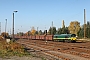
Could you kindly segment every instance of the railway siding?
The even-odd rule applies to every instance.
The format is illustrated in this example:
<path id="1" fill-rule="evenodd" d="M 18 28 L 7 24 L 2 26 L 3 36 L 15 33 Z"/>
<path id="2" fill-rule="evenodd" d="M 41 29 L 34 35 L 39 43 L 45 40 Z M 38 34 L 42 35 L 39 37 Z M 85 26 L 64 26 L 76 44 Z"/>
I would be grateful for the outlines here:
<path id="1" fill-rule="evenodd" d="M 48 55 L 53 58 L 65 60 L 74 60 L 72 59 L 76 60 L 81 60 L 79 59 L 84 60 L 89 60 L 90 56 L 90 54 L 88 53 L 90 50 L 88 49 L 84 46 L 86 44 L 80 44 L 82 45 L 81 47 L 78 43 L 78 45 L 74 43 L 75 44 L 69 43 L 71 44 L 67 43 L 61 43 L 53 42 L 49 41 L 46 45 L 45 42 L 46 41 L 29 40 L 21 40 L 23 41 L 19 41 L 17 42 L 25 45 L 26 45 L 26 47 L 31 49 L 32 50 L 34 51 L 32 52 L 39 52 L 45 55 Z M 82 52 L 84 51 L 87 53 Z M 57 46 L 58 45 L 60 46 Z M 74 46 L 74 47 L 73 48 L 73 46 Z M 82 46 L 83 46 L 83 47 L 82 48 Z M 88 45 L 88 47 L 89 47 L 89 46 Z M 82 50 L 82 51 L 81 52 L 81 50 Z M 31 51 L 30 50 L 30 52 L 31 52 Z M 73 57 L 74 58 L 72 58 L 72 57 Z"/>

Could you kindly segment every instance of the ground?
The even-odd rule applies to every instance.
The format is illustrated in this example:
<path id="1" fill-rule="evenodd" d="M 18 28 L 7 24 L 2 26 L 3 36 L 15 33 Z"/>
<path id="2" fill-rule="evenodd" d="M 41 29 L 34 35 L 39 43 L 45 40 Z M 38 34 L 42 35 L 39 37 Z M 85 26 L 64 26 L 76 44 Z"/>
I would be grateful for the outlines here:
<path id="1" fill-rule="evenodd" d="M 40 41 L 36 40 L 24 40 L 20 39 L 22 40 L 18 40 L 17 43 L 21 44 L 26 47 L 26 50 L 32 55 L 20 57 L 16 56 L 4 58 L 0 58 L 0 60 L 90 60 L 90 42 L 86 42 L 82 43 L 81 42 L 77 43 L 68 43 L 58 42 L 48 41 L 47 43 L 44 41 L 38 40 Z"/>
<path id="2" fill-rule="evenodd" d="M 0 60 L 42 60 L 42 58 L 35 57 L 27 56 L 29 57 L 24 56 L 24 57 L 12 56 L 14 57 L 4 58 L 0 58 Z"/>
<path id="3" fill-rule="evenodd" d="M 33 53 L 32 54 L 36 55 L 37 56 L 41 56 L 45 58 L 47 59 L 45 60 L 90 60 L 90 44 L 89 46 L 90 42 L 83 42 L 85 43 L 81 42 L 73 43 L 68 43 L 58 42 L 48 41 L 46 44 L 45 41 L 37 40 L 19 40 L 18 43 L 19 43 L 26 46 L 28 49 L 29 47 L 29 51 Z"/>

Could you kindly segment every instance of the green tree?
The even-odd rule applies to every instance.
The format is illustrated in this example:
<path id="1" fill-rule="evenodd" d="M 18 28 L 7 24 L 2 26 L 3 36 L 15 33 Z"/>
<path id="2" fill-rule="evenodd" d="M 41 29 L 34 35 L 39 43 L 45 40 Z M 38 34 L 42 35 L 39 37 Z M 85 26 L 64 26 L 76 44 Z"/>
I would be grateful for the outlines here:
<path id="1" fill-rule="evenodd" d="M 39 30 L 38 35 L 42 35 L 42 30 Z"/>
<path id="2" fill-rule="evenodd" d="M 35 35 L 38 35 L 38 31 L 37 32 L 36 30 Z"/>
<path id="3" fill-rule="evenodd" d="M 90 22 L 88 21 L 87 20 L 86 29 L 86 37 L 89 38 L 90 38 Z M 84 24 L 83 24 L 78 33 L 78 37 L 81 38 L 85 37 L 84 36 Z"/>
<path id="4" fill-rule="evenodd" d="M 57 33 L 58 34 L 69 34 L 69 32 L 68 27 L 64 27 L 62 28 L 58 28 Z"/>
<path id="5" fill-rule="evenodd" d="M 90 22 L 88 21 L 86 25 L 86 37 L 90 38 Z"/>
<path id="6" fill-rule="evenodd" d="M 27 32 L 29 37 L 31 35 L 31 31 L 30 31 Z"/>
<path id="7" fill-rule="evenodd" d="M 78 33 L 78 37 L 81 38 L 85 37 L 84 36 L 84 29 L 85 28 L 81 27 Z"/>
<path id="8" fill-rule="evenodd" d="M 49 34 L 54 34 L 52 35 L 56 34 L 56 27 L 50 27 L 48 33 Z"/>
<path id="9" fill-rule="evenodd" d="M 58 28 L 57 33 L 58 34 L 62 34 L 62 28 Z"/>
<path id="10" fill-rule="evenodd" d="M 43 34 L 46 35 L 47 34 L 47 30 L 44 30 Z"/>
<path id="11" fill-rule="evenodd" d="M 25 34 L 22 32 L 17 33 L 18 36 L 23 36 Z"/>

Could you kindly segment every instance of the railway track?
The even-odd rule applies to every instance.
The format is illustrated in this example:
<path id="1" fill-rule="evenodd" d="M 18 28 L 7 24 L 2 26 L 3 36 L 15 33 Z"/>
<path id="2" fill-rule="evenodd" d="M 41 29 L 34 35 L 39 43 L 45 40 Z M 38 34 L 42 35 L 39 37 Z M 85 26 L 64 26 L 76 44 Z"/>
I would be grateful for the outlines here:
<path id="1" fill-rule="evenodd" d="M 38 52 L 38 53 L 43 55 L 43 54 L 47 56 L 50 56 L 48 57 L 52 60 L 54 59 L 55 60 L 55 59 L 58 60 L 56 59 L 61 60 L 81 60 L 79 59 L 84 60 L 90 60 L 90 44 L 89 46 L 90 42 L 88 43 L 68 43 L 56 42 L 48 41 L 47 43 L 44 41 L 30 40 L 18 40 L 17 42 L 24 45 L 31 50 L 36 51 L 34 52 Z"/>

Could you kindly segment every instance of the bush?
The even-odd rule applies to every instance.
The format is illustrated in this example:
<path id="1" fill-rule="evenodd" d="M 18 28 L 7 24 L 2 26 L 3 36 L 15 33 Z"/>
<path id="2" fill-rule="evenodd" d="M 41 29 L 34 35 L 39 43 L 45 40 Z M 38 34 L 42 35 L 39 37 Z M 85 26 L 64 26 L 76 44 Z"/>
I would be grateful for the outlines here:
<path id="1" fill-rule="evenodd" d="M 24 47 L 21 45 L 15 42 L 10 41 L 12 42 L 8 43 L 6 43 L 6 42 L 1 36 L 0 38 L 0 57 L 13 56 L 18 56 L 31 55 L 26 51 L 25 51 Z"/>

